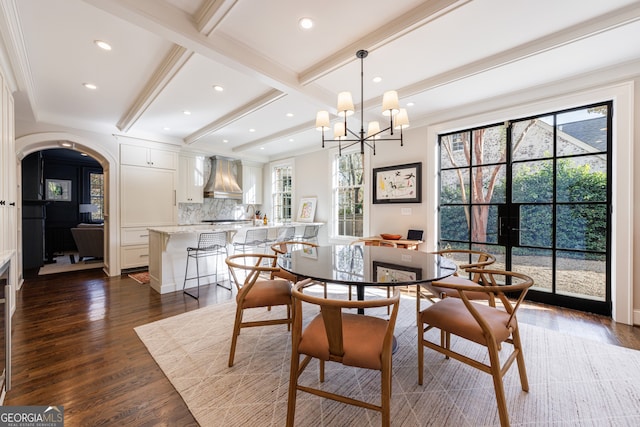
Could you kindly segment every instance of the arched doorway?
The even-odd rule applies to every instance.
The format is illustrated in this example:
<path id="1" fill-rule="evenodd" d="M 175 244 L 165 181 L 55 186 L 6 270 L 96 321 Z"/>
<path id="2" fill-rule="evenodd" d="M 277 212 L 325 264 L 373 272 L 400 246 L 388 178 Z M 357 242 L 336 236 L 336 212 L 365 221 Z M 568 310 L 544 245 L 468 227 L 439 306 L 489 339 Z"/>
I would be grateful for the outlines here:
<path id="1" fill-rule="evenodd" d="M 48 132 L 28 135 L 16 139 L 16 154 L 17 160 L 18 182 L 22 182 L 22 160 L 31 153 L 44 150 L 64 148 L 84 153 L 96 160 L 102 168 L 104 183 L 104 266 L 103 271 L 111 277 L 120 273 L 117 254 L 117 197 L 116 193 L 117 185 L 117 170 L 116 166 L 117 152 L 113 152 L 108 148 L 85 137 L 63 132 Z M 22 250 L 23 227 L 21 223 L 18 229 L 18 254 L 19 264 L 18 273 L 23 279 Z M 19 206 L 18 217 L 22 218 L 22 198 L 19 190 Z"/>

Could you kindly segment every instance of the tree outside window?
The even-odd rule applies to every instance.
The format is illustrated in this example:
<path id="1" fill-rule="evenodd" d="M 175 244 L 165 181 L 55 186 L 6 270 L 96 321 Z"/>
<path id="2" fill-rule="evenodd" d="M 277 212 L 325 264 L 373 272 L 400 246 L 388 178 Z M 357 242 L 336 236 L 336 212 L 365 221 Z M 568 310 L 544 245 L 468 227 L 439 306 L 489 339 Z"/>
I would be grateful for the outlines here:
<path id="1" fill-rule="evenodd" d="M 359 152 L 347 154 L 343 152 L 341 156 L 337 155 L 334 159 L 334 186 L 333 191 L 334 207 L 334 229 L 337 237 L 363 237 L 363 218 L 364 212 L 363 208 L 364 200 L 364 163 L 363 155 Z"/>

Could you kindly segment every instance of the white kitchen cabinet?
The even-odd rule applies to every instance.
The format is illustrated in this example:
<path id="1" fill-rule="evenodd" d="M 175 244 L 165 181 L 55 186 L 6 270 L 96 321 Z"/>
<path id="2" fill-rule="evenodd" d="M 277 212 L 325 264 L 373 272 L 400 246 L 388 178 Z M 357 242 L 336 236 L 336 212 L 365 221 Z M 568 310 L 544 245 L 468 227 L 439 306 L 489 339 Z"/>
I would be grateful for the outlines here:
<path id="1" fill-rule="evenodd" d="M 178 178 L 177 201 L 180 203 L 203 203 L 204 179 L 204 168 L 205 160 L 204 156 L 181 156 L 179 157 L 178 170 Z"/>
<path id="2" fill-rule="evenodd" d="M 147 228 L 151 226 L 174 225 L 177 220 L 176 185 L 176 170 L 164 169 L 143 166 L 121 165 L 120 170 L 120 208 L 121 228 L 120 263 L 121 269 L 135 268 L 147 266 L 149 261 L 148 233 Z"/>
<path id="3" fill-rule="evenodd" d="M 177 215 L 175 184 L 175 171 L 123 165 L 121 169 L 121 227 L 138 227 L 149 226 L 172 225 L 176 223 Z"/>
<path id="4" fill-rule="evenodd" d="M 125 246 L 121 247 L 121 268 L 123 269 L 143 267 L 149 265 L 149 244 L 145 245 Z"/>
<path id="5" fill-rule="evenodd" d="M 177 165 L 177 153 L 175 152 L 135 145 L 121 144 L 120 147 L 120 158 L 122 164 L 155 168 L 176 170 Z"/>
<path id="6" fill-rule="evenodd" d="M 248 165 L 242 164 L 242 179 L 243 203 L 248 204 L 263 204 L 262 196 L 263 188 L 262 167 L 260 166 Z"/>

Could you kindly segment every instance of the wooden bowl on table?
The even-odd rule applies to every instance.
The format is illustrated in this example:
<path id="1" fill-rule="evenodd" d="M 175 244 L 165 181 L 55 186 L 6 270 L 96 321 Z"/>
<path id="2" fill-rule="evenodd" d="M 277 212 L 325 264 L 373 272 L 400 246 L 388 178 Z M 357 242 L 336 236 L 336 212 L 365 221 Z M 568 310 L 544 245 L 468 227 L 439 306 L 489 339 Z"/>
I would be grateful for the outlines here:
<path id="1" fill-rule="evenodd" d="M 380 234 L 381 238 L 385 240 L 399 240 L 402 236 L 398 234 Z"/>

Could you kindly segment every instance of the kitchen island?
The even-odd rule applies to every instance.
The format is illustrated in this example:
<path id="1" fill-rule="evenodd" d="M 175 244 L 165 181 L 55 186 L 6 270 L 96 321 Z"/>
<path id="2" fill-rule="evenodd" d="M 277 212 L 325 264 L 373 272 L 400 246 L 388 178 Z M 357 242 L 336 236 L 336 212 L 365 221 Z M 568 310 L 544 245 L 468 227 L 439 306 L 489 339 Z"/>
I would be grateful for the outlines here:
<path id="1" fill-rule="evenodd" d="M 149 272 L 151 288 L 162 294 L 182 290 L 185 276 L 185 270 L 187 259 L 187 247 L 197 247 L 199 235 L 204 232 L 223 231 L 227 232 L 227 247 L 229 254 L 233 253 L 233 242 L 243 238 L 247 230 L 258 228 L 269 228 L 269 238 L 276 238 L 276 229 L 286 226 L 296 226 L 296 234 L 300 234 L 306 225 L 323 225 L 323 223 L 302 223 L 298 222 L 282 223 L 274 223 L 266 225 L 253 225 L 250 221 L 246 223 L 220 224 L 198 224 L 149 228 Z M 222 257 L 202 258 L 200 265 L 200 276 L 215 273 L 216 263 L 218 261 L 218 273 L 228 277 L 227 268 Z M 197 280 L 190 280 L 187 284 L 188 288 L 197 286 Z M 206 277 L 200 283 L 207 283 L 215 277 Z M 189 277 L 195 276 L 195 265 L 192 272 L 190 267 Z"/>

